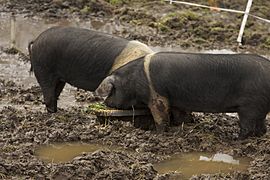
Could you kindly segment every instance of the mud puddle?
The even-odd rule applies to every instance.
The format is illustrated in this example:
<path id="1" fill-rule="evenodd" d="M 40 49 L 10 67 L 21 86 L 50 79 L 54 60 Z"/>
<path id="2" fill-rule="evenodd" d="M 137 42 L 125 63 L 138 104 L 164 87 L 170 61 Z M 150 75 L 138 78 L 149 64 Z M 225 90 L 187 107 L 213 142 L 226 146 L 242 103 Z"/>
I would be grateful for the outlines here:
<path id="1" fill-rule="evenodd" d="M 199 152 L 192 152 L 188 153 L 184 153 L 173 155 L 170 159 L 154 164 L 154 168 L 160 173 L 162 174 L 174 172 L 175 173 L 182 173 L 178 176 L 182 178 L 187 179 L 197 174 L 207 174 L 224 173 L 228 173 L 231 171 L 239 171 L 243 172 L 247 170 L 251 160 L 247 158 L 242 157 L 234 159 L 235 158 L 231 156 L 223 153 L 218 153 L 213 155 L 209 153 Z"/>
<path id="2" fill-rule="evenodd" d="M 94 152 L 98 150 L 119 150 L 122 148 L 115 146 L 109 146 L 98 144 L 75 143 L 74 143 L 56 143 L 58 144 L 54 144 L 43 146 L 42 146 L 36 149 L 35 154 L 42 160 L 48 163 L 55 162 L 53 163 L 67 162 L 78 156 L 83 153 L 90 153 Z"/>

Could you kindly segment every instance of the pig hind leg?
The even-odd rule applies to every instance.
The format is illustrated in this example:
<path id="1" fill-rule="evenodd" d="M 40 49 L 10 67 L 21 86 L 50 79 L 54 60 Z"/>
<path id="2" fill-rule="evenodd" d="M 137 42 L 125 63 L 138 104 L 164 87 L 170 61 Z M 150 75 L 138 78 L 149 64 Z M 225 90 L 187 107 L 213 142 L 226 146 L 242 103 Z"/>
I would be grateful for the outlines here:
<path id="1" fill-rule="evenodd" d="M 250 136 L 261 136 L 265 134 L 266 132 L 265 120 L 267 113 L 267 111 L 258 110 L 257 108 L 253 107 L 246 107 L 244 108 L 240 108 L 240 110 L 238 111 L 240 122 L 240 133 L 239 137 L 240 139 L 244 139 Z"/>
<path id="2" fill-rule="evenodd" d="M 174 107 L 171 107 L 170 120 L 170 125 L 173 126 L 178 126 L 182 124 L 183 123 L 194 123 L 194 118 L 190 112 L 187 112 Z"/>
<path id="3" fill-rule="evenodd" d="M 65 83 L 61 81 L 59 81 L 59 79 L 55 77 L 54 78 L 52 74 L 47 73 L 47 77 L 45 73 L 43 73 L 42 76 L 36 76 L 43 93 L 44 101 L 45 104 L 48 112 L 53 113 L 57 111 L 57 99 L 61 92 L 64 87 Z"/>
<path id="4" fill-rule="evenodd" d="M 57 99 L 54 97 L 56 97 L 55 94 L 55 88 L 53 87 L 46 87 L 42 88 L 42 89 L 44 100 L 44 102 L 46 106 L 48 112 L 53 113 L 55 113 L 57 110 Z"/>
<path id="5" fill-rule="evenodd" d="M 46 106 L 48 112 L 52 113 L 57 112 L 57 101 L 59 96 L 63 89 L 65 85 L 65 82 L 57 80 L 54 80 L 51 85 L 47 88 L 43 89 L 44 99 Z"/>

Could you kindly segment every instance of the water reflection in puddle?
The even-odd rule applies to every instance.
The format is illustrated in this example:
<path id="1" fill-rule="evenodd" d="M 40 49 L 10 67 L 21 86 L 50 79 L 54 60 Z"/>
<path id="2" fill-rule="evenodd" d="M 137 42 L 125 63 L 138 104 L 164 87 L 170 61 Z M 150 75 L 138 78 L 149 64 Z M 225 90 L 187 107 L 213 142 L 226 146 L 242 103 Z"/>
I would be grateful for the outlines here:
<path id="1" fill-rule="evenodd" d="M 60 144 L 55 144 L 46 146 L 42 146 L 37 149 L 35 153 L 42 160 L 46 162 L 53 162 L 57 163 L 70 161 L 71 160 L 75 157 L 83 153 L 84 152 L 94 152 L 98 150 L 103 150 L 108 149 L 112 150 L 121 149 L 118 147 L 111 147 L 99 144 L 90 144 L 72 143 L 58 143 Z"/>
<path id="2" fill-rule="evenodd" d="M 249 158 L 239 158 L 235 159 L 231 156 L 226 154 L 219 153 L 212 155 L 208 153 L 194 152 L 192 153 L 186 153 L 175 155 L 174 155 L 169 159 L 159 163 L 155 164 L 154 167 L 160 174 L 171 172 L 181 173 L 184 178 L 189 178 L 193 175 L 200 174 L 211 174 L 223 172 L 223 173 L 227 173 L 233 170 L 236 171 L 244 171 L 248 168 L 250 160 Z"/>

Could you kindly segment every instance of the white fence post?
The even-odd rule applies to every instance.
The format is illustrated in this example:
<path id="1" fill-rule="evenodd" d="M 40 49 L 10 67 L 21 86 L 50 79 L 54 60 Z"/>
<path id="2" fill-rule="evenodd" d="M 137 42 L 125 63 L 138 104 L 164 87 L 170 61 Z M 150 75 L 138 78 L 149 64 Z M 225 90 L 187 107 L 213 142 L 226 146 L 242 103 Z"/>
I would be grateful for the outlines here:
<path id="1" fill-rule="evenodd" d="M 248 0 L 248 1 L 245 12 L 242 22 L 238 36 L 237 41 L 239 44 L 240 45 L 242 45 L 242 38 L 244 31 L 248 16 L 249 16 L 249 12 L 252 5 L 252 1 L 254 0 Z"/>

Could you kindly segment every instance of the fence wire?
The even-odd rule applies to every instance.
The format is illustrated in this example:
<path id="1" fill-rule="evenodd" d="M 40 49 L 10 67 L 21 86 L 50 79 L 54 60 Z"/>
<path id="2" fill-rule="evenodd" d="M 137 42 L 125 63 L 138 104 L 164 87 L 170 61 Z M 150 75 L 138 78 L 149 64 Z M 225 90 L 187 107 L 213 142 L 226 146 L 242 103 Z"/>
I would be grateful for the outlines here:
<path id="1" fill-rule="evenodd" d="M 218 10 L 221 11 L 232 12 L 234 13 L 245 14 L 245 11 L 231 9 L 216 7 L 204 5 L 193 3 L 181 1 L 171 0 L 164 0 L 170 2 L 170 4 L 174 3 L 179 4 L 181 4 L 193 6 L 205 8 Z M 265 22 L 270 23 L 270 20 L 251 14 L 248 14 L 248 16 L 250 16 Z"/>

